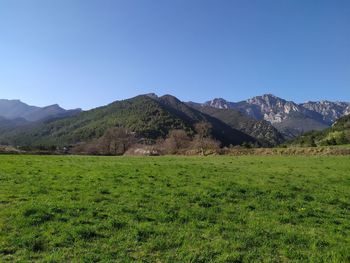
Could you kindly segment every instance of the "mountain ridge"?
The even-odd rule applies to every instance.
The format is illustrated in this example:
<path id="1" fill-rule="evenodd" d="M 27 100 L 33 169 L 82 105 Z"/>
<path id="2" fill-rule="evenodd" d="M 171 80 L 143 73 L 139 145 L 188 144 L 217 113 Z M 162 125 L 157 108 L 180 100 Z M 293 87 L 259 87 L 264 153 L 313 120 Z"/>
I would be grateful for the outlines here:
<path id="1" fill-rule="evenodd" d="M 329 126 L 337 119 L 350 113 L 350 103 L 346 102 L 317 101 L 313 102 L 311 101 L 304 103 L 297 103 L 285 100 L 272 94 L 265 94 L 260 96 L 256 96 L 246 100 L 237 102 L 231 102 L 219 97 L 201 104 L 201 105 L 213 107 L 221 109 L 235 109 L 255 119 L 268 121 L 284 134 L 288 138 L 294 137 L 311 130 L 321 130 Z"/>
<path id="2" fill-rule="evenodd" d="M 158 138 L 165 138 L 171 129 L 181 129 L 185 131 L 190 135 L 195 132 L 194 125 L 200 122 L 209 122 L 212 126 L 212 136 L 224 145 L 239 145 L 245 142 L 252 143 L 257 143 L 256 139 L 208 115 L 202 113 L 188 106 L 171 95 L 155 98 L 144 95 L 140 95 L 133 98 L 114 102 L 107 105 L 83 112 L 74 116 L 57 120 L 48 121 L 37 126 L 26 130 L 20 130 L 14 134 L 1 134 L 0 139 L 1 144 L 5 142 L 14 145 L 26 145 L 30 146 L 37 145 L 69 145 L 87 141 L 101 137 L 110 127 L 121 126 L 131 130 L 137 134 L 139 138 L 144 138 L 150 140 L 155 140 Z"/>
<path id="3" fill-rule="evenodd" d="M 13 100 L 5 99 L 0 99 L 0 116 L 9 120 L 21 118 L 25 119 L 27 121 L 34 122 L 42 120 L 59 116 L 64 116 L 65 114 L 70 115 L 81 111 L 81 108 L 69 110 L 64 109 L 57 104 L 54 104 L 42 107 L 35 106 L 29 105 L 17 99 Z"/>
<path id="4" fill-rule="evenodd" d="M 220 97 L 203 103 L 193 102 L 184 102 L 169 94 L 161 96 L 150 93 L 123 100 L 115 101 L 107 105 L 85 111 L 80 109 L 72 110 L 66 110 L 55 104 L 44 107 L 30 106 L 18 100 L 0 100 L 0 143 L 6 143 L 18 145 L 27 144 L 40 144 L 67 145 L 87 141 L 101 136 L 108 128 L 116 126 L 123 126 L 135 132 L 141 137 L 152 140 L 166 137 L 171 129 L 183 129 L 191 136 L 195 133 L 194 124 L 200 122 L 209 122 L 213 129 L 213 137 L 218 140 L 224 145 L 239 145 L 244 142 L 264 146 L 274 146 L 282 143 L 287 139 L 292 139 L 306 132 L 314 130 L 320 130 L 330 127 L 334 120 L 350 113 L 350 103 L 344 102 L 318 101 L 310 101 L 298 104 L 292 101 L 288 101 L 271 94 L 253 97 L 244 101 L 230 102 Z"/>
<path id="5" fill-rule="evenodd" d="M 328 128 L 321 131 L 312 131 L 302 135 L 288 142 L 287 141 L 287 145 L 302 147 L 330 146 L 339 145 L 350 144 L 350 115 L 347 115 L 340 118 L 333 123 L 331 127 Z"/>

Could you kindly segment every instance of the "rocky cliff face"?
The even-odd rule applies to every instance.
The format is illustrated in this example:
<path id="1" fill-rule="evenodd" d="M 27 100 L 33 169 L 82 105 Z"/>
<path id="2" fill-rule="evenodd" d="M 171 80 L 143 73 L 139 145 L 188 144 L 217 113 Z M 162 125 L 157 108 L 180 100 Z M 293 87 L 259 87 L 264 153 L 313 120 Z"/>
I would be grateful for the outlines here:
<path id="1" fill-rule="evenodd" d="M 350 103 L 342 102 L 321 101 L 315 102 L 310 102 L 312 101 L 305 103 L 301 104 L 303 107 L 310 110 L 318 113 L 322 115 L 324 121 L 330 123 L 330 124 L 334 122 L 341 117 L 350 114 Z"/>
<path id="2" fill-rule="evenodd" d="M 230 109 L 234 108 L 235 103 L 229 102 L 221 98 L 216 98 L 212 100 L 205 103 L 203 103 L 207 106 L 208 106 L 220 109 Z"/>
<path id="3" fill-rule="evenodd" d="M 247 100 L 239 102 L 230 102 L 223 99 L 215 99 L 204 103 L 204 105 L 222 109 L 235 109 L 255 119 L 268 121 L 285 134 L 288 134 L 289 137 L 298 135 L 301 133 L 311 130 L 319 130 L 331 125 L 335 120 L 345 115 L 350 114 L 350 104 L 345 102 L 331 102 L 327 101 L 313 102 L 298 104 L 292 101 L 288 101 L 270 94 L 266 94 L 261 96 L 257 96 Z"/>
<path id="4" fill-rule="evenodd" d="M 245 110 L 248 115 L 250 112 L 249 108 L 252 106 L 258 106 L 254 107 L 259 109 L 264 120 L 268 121 L 273 124 L 274 123 L 279 123 L 289 118 L 290 114 L 295 113 L 300 113 L 304 111 L 296 103 L 279 98 L 270 94 L 266 94 L 268 95 L 258 96 L 247 100 L 246 103 L 241 106 L 241 110 Z"/>

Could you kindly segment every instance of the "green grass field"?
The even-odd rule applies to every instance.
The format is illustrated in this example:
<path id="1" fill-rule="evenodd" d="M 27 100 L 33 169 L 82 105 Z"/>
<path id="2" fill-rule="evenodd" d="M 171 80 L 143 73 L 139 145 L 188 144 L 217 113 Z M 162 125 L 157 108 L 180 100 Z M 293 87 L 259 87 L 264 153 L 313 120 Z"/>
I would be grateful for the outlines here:
<path id="1" fill-rule="evenodd" d="M 1 155 L 0 160 L 0 262 L 98 262 L 307 262 L 350 262 L 350 157 L 257 157 L 251 156 L 233 157 L 122 157 L 32 156 L 11 156 Z"/>

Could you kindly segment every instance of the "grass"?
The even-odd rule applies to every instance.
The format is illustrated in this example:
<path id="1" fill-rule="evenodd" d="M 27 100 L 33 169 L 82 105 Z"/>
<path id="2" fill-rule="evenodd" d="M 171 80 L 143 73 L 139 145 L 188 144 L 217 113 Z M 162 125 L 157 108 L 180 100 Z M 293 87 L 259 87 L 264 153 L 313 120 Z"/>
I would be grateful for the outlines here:
<path id="1" fill-rule="evenodd" d="M 329 147 L 342 148 L 348 148 L 349 149 L 350 148 L 350 144 L 344 144 L 342 145 L 337 145 L 331 146 Z"/>
<path id="2" fill-rule="evenodd" d="M 350 262 L 350 157 L 343 156 L 329 157 L 284 157 L 280 156 L 264 157 L 260 156 L 224 157 L 103 157 L 11 156 L 1 155 L 0 163 L 0 262 L 72 262 L 264 262 Z"/>

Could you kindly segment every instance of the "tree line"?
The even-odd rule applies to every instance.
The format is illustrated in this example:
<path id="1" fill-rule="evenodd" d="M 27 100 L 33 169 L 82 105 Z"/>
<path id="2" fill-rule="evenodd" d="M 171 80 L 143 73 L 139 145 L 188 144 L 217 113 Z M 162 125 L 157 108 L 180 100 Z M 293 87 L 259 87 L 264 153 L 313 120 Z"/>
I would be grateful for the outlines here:
<path id="1" fill-rule="evenodd" d="M 87 142 L 78 144 L 72 148 L 72 153 L 79 154 L 105 155 L 142 154 L 154 155 L 175 154 L 183 154 L 190 153 L 203 155 L 217 153 L 220 149 L 220 142 L 212 138 L 211 133 L 212 127 L 210 123 L 205 122 L 201 122 L 194 125 L 195 135 L 191 136 L 184 130 L 178 129 L 170 130 L 166 138 L 161 138 L 151 143 L 144 138 L 138 138 L 137 134 L 124 127 L 114 127 L 107 130 L 101 138 Z"/>

